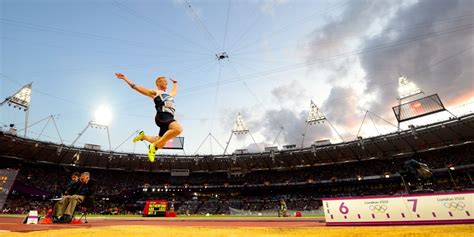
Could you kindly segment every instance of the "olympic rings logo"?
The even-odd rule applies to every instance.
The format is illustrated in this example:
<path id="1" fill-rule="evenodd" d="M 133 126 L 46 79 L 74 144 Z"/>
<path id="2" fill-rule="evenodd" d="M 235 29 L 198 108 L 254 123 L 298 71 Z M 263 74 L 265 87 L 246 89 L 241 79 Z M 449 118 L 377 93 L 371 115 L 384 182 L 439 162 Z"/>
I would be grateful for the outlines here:
<path id="1" fill-rule="evenodd" d="M 384 212 L 388 209 L 386 205 L 370 205 L 369 208 L 370 210 L 375 212 L 378 213 L 386 213 Z"/>
<path id="2" fill-rule="evenodd" d="M 443 205 L 447 208 L 451 209 L 452 210 L 464 210 L 465 206 L 466 205 L 462 202 L 445 202 Z"/>

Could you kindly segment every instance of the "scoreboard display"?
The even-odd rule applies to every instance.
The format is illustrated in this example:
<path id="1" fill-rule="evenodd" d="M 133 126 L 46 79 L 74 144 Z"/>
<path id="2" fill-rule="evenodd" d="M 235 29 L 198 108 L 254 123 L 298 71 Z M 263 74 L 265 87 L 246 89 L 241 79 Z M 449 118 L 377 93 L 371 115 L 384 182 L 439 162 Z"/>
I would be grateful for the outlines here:
<path id="1" fill-rule="evenodd" d="M 398 121 L 401 122 L 413 119 L 446 110 L 445 108 L 438 95 L 439 94 L 434 94 L 429 96 L 392 107 L 392 109 Z"/>
<path id="2" fill-rule="evenodd" d="M 11 188 L 15 180 L 18 170 L 12 169 L 0 169 L 0 209 L 3 209 L 4 204 L 11 190 Z"/>
<path id="3" fill-rule="evenodd" d="M 168 141 L 167 141 L 163 148 L 164 149 L 183 149 L 184 147 L 184 137 L 176 137 L 172 139 Z"/>
<path id="4" fill-rule="evenodd" d="M 144 208 L 143 215 L 144 216 L 166 216 L 167 206 L 167 201 L 165 200 L 147 200 Z"/>

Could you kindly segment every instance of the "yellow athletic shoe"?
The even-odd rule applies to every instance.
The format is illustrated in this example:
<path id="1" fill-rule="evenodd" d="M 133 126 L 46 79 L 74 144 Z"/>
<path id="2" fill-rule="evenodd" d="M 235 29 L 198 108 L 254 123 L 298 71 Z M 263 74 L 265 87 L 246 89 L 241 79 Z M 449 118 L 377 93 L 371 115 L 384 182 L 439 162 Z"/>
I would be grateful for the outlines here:
<path id="1" fill-rule="evenodd" d="M 138 141 L 144 140 L 143 139 L 145 135 L 144 131 L 140 131 L 138 135 L 133 139 L 133 143 L 136 143 Z"/>
<path id="2" fill-rule="evenodd" d="M 154 144 L 152 142 L 149 146 L 149 150 L 148 155 L 149 161 L 153 163 L 155 160 L 156 149 Z"/>

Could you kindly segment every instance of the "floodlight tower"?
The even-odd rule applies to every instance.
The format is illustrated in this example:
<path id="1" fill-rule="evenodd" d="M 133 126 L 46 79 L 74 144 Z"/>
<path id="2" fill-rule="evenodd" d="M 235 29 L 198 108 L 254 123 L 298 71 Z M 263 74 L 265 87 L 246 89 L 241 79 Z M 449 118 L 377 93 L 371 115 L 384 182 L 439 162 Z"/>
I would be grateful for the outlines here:
<path id="1" fill-rule="evenodd" d="M 250 131 L 246 125 L 240 113 L 239 112 L 237 118 L 233 130 L 232 128 L 231 134 L 224 150 L 224 156 L 226 153 L 227 149 L 234 134 L 238 135 L 242 135 L 249 134 L 257 148 L 258 149 L 257 143 L 256 142 Z"/>
<path id="2" fill-rule="evenodd" d="M 32 82 L 24 86 L 14 94 L 12 96 L 8 97 L 2 102 L 1 101 L 0 106 L 5 105 L 3 104 L 8 104 L 8 106 L 12 106 L 12 104 L 14 108 L 18 108 L 19 110 L 23 110 L 25 113 L 25 122 L 24 137 L 26 137 L 27 133 L 28 124 L 29 110 L 31 100 L 32 86 Z"/>
<path id="3" fill-rule="evenodd" d="M 443 111 L 446 111 L 451 114 L 454 119 L 458 117 L 445 108 L 441 100 L 437 94 L 427 96 L 406 102 L 402 104 L 402 100 L 424 93 L 413 83 L 406 78 L 400 75 L 399 80 L 399 86 L 398 91 L 399 95 L 398 99 L 399 103 L 397 106 L 391 107 L 397 119 L 398 123 L 397 129 L 400 131 L 400 123 L 406 121 L 417 118 L 432 114 Z M 413 133 L 417 132 L 413 125 L 409 125 Z"/>
<path id="4" fill-rule="evenodd" d="M 54 119 L 59 117 L 59 114 L 55 115 L 51 115 L 45 118 L 33 123 L 22 129 L 18 130 L 18 132 L 19 132 L 40 123 L 44 121 L 46 121 L 46 122 L 41 131 L 36 139 L 37 140 L 39 140 L 45 129 L 49 123 L 51 121 L 52 121 L 57 133 L 59 139 L 62 145 L 63 143 L 63 141 L 58 129 L 58 127 L 56 123 L 56 119 Z"/>
<path id="5" fill-rule="evenodd" d="M 111 146 L 111 144 L 109 130 L 108 126 L 106 125 L 99 124 L 92 120 L 93 121 L 89 121 L 85 128 L 81 131 L 71 145 L 72 148 L 79 139 L 85 132 L 89 127 L 92 128 L 105 129 L 107 132 L 109 146 L 109 150 L 112 151 Z"/>
<path id="6" fill-rule="evenodd" d="M 398 110 L 398 114 L 400 114 L 401 110 L 401 105 L 403 100 L 420 94 L 423 94 L 424 92 L 416 86 L 416 84 L 410 81 L 405 77 L 400 75 L 399 79 L 399 83 L 398 90 L 399 97 L 397 99 L 399 103 Z M 397 128 L 399 132 L 400 130 L 400 122 L 398 122 Z"/>
<path id="7" fill-rule="evenodd" d="M 207 139 L 209 139 L 209 141 L 211 153 L 212 155 L 212 138 L 223 150 L 224 148 L 219 142 L 212 134 L 210 131 L 209 133 L 204 139 L 197 149 L 194 154 L 195 156 L 198 153 L 200 149 Z"/>
<path id="8" fill-rule="evenodd" d="M 302 136 L 301 148 L 303 148 L 304 144 L 305 137 L 307 130 L 308 126 L 311 126 L 317 124 L 321 124 L 327 121 L 330 126 L 337 134 L 342 141 L 345 141 L 342 137 L 332 124 L 326 117 L 313 101 L 311 99 L 310 109 L 308 117 L 306 121 L 304 122 L 306 123 L 305 130 Z"/>
<path id="9" fill-rule="evenodd" d="M 90 126 L 92 128 L 105 129 L 107 132 L 109 146 L 109 150 L 112 151 L 109 129 L 108 125 L 111 119 L 111 115 L 109 110 L 107 108 L 103 107 L 99 107 L 95 114 L 95 119 L 91 121 L 89 121 L 85 128 L 81 131 L 71 145 L 72 148 L 74 145 L 78 140 L 85 132 Z"/>

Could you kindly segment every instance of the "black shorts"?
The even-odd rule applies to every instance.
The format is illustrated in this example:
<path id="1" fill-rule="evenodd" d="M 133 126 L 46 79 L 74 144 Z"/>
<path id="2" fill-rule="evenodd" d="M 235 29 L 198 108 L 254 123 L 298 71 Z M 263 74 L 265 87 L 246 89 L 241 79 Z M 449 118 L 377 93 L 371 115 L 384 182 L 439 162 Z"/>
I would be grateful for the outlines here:
<path id="1" fill-rule="evenodd" d="M 169 126 L 169 124 L 175 121 L 173 114 L 166 112 L 158 112 L 155 117 L 155 121 L 156 125 L 160 128 L 159 135 L 160 137 L 164 135 L 167 130 L 168 132 Z"/>

